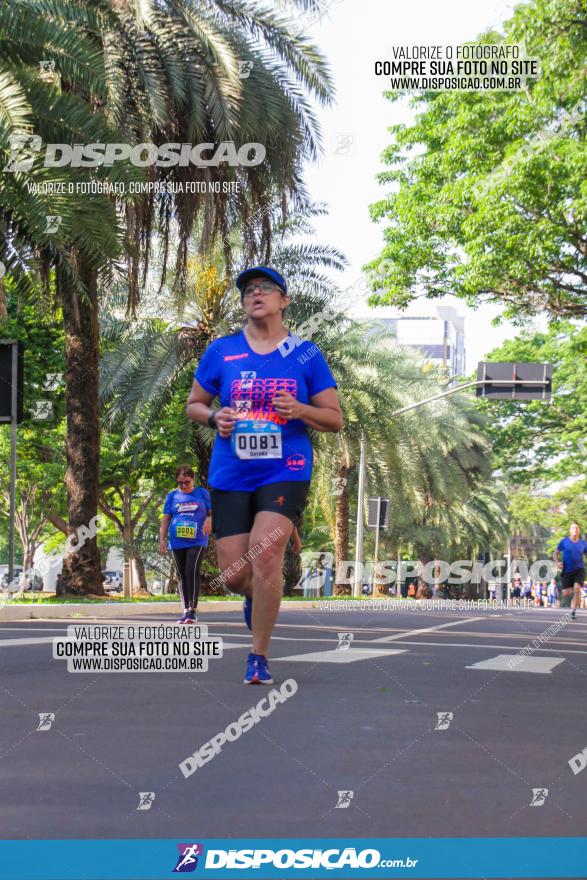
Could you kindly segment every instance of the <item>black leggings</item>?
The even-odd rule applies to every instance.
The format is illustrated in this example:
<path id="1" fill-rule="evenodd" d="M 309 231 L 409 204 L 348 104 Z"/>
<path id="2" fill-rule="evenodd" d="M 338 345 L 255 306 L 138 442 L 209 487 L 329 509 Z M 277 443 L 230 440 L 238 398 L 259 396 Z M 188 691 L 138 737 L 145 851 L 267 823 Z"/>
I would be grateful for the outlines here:
<path id="1" fill-rule="evenodd" d="M 206 548 L 203 544 L 190 547 L 174 549 L 172 551 L 178 575 L 180 596 L 185 609 L 196 608 L 198 601 L 200 589 L 200 567 Z"/>

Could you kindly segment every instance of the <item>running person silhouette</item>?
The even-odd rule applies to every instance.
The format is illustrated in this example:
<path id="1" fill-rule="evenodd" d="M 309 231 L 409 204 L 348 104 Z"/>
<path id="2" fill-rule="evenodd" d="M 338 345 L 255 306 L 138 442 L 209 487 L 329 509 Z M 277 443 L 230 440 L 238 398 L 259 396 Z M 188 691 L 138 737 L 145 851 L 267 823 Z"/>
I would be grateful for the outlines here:
<path id="1" fill-rule="evenodd" d="M 211 511 L 210 496 L 207 489 L 195 486 L 194 481 L 195 475 L 193 469 L 187 465 L 180 465 L 176 472 L 177 489 L 173 490 L 166 496 L 160 528 L 160 552 L 165 554 L 169 548 L 172 552 L 178 575 L 180 595 L 184 609 L 183 615 L 177 622 L 181 624 L 193 624 L 197 621 L 196 612 L 200 589 L 200 568 L 208 543 L 208 536 L 211 529 Z"/>
<path id="2" fill-rule="evenodd" d="M 283 555 L 296 519 L 304 509 L 311 480 L 312 450 L 307 428 L 334 433 L 342 430 L 343 418 L 336 391 L 337 384 L 321 352 L 314 344 L 294 338 L 283 324 L 283 313 L 290 301 L 286 280 L 274 269 L 262 266 L 241 271 L 236 280 L 247 321 L 242 331 L 215 340 L 208 346 L 197 368 L 187 404 L 188 418 L 218 430 L 211 459 L 208 482 L 211 487 L 212 516 L 219 566 L 228 589 L 244 594 L 244 618 L 254 637 L 248 659 L 244 684 L 272 684 L 268 663 L 269 643 L 281 603 Z M 211 410 L 210 404 L 218 396 L 221 409 Z"/>
<path id="3" fill-rule="evenodd" d="M 581 538 L 581 531 L 579 525 L 574 522 L 570 525 L 569 535 L 560 541 L 553 555 L 554 560 L 562 571 L 562 581 L 561 606 L 567 605 L 570 597 L 571 609 L 571 618 L 576 620 L 576 609 L 580 606 L 582 588 L 585 582 L 585 565 L 584 558 L 587 554 L 587 542 Z M 562 552 L 562 565 L 559 559 Z"/>

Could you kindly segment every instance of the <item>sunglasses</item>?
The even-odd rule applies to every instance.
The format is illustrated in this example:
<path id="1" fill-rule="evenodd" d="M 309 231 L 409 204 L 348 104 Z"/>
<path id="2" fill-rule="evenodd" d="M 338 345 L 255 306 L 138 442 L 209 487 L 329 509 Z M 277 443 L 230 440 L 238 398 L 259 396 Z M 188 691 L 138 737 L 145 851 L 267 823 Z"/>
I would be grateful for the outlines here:
<path id="1" fill-rule="evenodd" d="M 187 478 L 189 479 L 181 480 L 177 480 L 177 484 L 180 485 L 187 485 L 193 481 L 193 478 Z"/>

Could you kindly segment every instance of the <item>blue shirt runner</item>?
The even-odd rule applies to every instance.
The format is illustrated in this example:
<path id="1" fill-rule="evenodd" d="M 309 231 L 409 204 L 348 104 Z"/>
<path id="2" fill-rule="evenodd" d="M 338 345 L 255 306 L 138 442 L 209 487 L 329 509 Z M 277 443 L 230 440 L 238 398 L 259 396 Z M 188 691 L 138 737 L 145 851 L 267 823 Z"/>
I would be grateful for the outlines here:
<path id="1" fill-rule="evenodd" d="M 173 490 L 166 496 L 163 513 L 171 516 L 168 535 L 168 549 L 178 549 L 208 545 L 208 536 L 203 533 L 203 523 L 211 508 L 210 494 L 205 488 L 197 487 L 190 493 L 185 493 L 178 489 Z"/>
<path id="2" fill-rule="evenodd" d="M 306 425 L 301 419 L 286 420 L 273 407 L 273 398 L 278 391 L 286 391 L 302 403 L 308 404 L 313 396 L 337 384 L 320 350 L 312 342 L 300 341 L 290 333 L 283 345 L 270 353 L 258 354 L 249 346 L 244 331 L 220 338 L 208 346 L 195 372 L 195 378 L 206 391 L 219 397 L 221 407 L 230 406 L 237 410 L 237 421 L 231 438 L 216 437 L 207 481 L 213 488 L 236 491 L 253 491 L 260 486 L 282 481 L 306 481 L 312 478 L 312 448 Z"/>
<path id="3" fill-rule="evenodd" d="M 557 551 L 562 552 L 563 558 L 563 571 L 565 573 L 579 570 L 585 567 L 583 556 L 587 553 L 587 541 L 581 538 L 576 541 L 572 541 L 570 537 L 565 537 L 559 543 L 557 547 Z"/>

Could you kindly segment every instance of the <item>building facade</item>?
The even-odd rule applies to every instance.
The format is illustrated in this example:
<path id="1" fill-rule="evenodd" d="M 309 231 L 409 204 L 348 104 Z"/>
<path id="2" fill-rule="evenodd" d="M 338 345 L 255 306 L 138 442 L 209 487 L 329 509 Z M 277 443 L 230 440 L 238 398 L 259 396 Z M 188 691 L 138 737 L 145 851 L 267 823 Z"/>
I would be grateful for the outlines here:
<path id="1" fill-rule="evenodd" d="M 453 306 L 436 306 L 433 313 L 420 315 L 399 313 L 396 309 L 382 307 L 373 309 L 364 308 L 352 315 L 355 319 L 375 322 L 389 330 L 396 338 L 398 345 L 409 347 L 419 352 L 422 357 L 438 366 L 449 376 L 466 376 L 464 317 L 459 315 Z"/>

